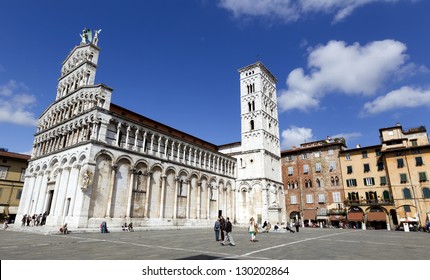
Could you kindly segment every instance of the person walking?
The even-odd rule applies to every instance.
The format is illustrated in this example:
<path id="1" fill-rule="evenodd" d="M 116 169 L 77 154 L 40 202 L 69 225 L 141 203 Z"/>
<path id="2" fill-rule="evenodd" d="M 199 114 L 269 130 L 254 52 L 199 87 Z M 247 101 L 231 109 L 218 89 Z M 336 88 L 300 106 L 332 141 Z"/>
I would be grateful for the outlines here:
<path id="1" fill-rule="evenodd" d="M 293 233 L 296 231 L 292 230 L 288 223 L 288 221 L 285 228 L 285 229 L 290 232 Z"/>
<path id="2" fill-rule="evenodd" d="M 215 222 L 214 227 L 215 237 L 216 241 L 220 241 L 220 223 L 218 218 Z"/>
<path id="3" fill-rule="evenodd" d="M 299 220 L 296 220 L 295 224 L 296 232 L 299 232 L 300 223 Z"/>
<path id="4" fill-rule="evenodd" d="M 221 242 L 221 245 L 226 245 L 226 241 L 228 240 L 230 245 L 233 246 L 235 246 L 236 245 L 233 238 L 232 233 L 232 225 L 228 216 L 226 219 L 225 225 L 225 229 L 226 233 L 224 241 Z"/>
<path id="5" fill-rule="evenodd" d="M 226 223 L 224 217 L 222 216 L 220 216 L 219 220 L 220 224 L 220 228 L 221 240 L 224 240 L 225 238 L 225 227 Z"/>
<path id="6" fill-rule="evenodd" d="M 257 241 L 256 239 L 256 235 L 258 232 L 258 227 L 253 217 L 250 218 L 249 227 L 249 232 L 251 236 L 250 240 L 251 242 L 255 242 Z"/>
<path id="7" fill-rule="evenodd" d="M 108 233 L 107 225 L 106 221 L 103 221 L 101 224 L 101 233 Z"/>

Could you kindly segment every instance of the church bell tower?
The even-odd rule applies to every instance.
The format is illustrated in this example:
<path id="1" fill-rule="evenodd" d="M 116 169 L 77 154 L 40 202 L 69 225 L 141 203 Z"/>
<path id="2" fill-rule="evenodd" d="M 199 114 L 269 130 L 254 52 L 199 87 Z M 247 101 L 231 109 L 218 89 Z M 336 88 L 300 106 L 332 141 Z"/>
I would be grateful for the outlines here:
<path id="1" fill-rule="evenodd" d="M 285 201 L 282 182 L 278 112 L 277 107 L 276 78 L 260 61 L 239 69 L 240 77 L 241 121 L 241 154 L 238 158 L 238 178 L 237 182 L 242 193 L 247 192 L 247 196 L 242 196 L 241 204 L 246 205 L 247 210 L 242 212 L 242 219 L 253 217 L 259 222 L 266 220 L 272 223 L 283 222 L 285 218 Z"/>

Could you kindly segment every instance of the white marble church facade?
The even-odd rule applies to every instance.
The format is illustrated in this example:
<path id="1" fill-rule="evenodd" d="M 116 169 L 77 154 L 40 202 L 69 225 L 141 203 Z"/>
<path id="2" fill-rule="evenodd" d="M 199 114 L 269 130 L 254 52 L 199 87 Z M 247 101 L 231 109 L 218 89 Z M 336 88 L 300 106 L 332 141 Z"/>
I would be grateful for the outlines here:
<path id="1" fill-rule="evenodd" d="M 251 216 L 274 223 L 286 221 L 285 202 L 281 173 L 278 120 L 276 106 L 276 78 L 259 62 L 239 70 L 241 74 L 242 122 L 242 142 L 218 146 L 155 121 L 111 103 L 112 89 L 103 84 L 94 84 L 99 54 L 98 38 L 92 38 L 84 31 L 81 44 L 74 48 L 63 63 L 55 100 L 40 116 L 34 141 L 32 156 L 28 166 L 18 215 L 48 213 L 46 225 L 51 226 L 60 226 L 66 222 L 70 228 L 97 228 L 103 220 L 112 227 L 131 222 L 137 227 L 152 226 L 211 226 L 219 215 L 228 216 L 237 224 L 246 224 Z"/>

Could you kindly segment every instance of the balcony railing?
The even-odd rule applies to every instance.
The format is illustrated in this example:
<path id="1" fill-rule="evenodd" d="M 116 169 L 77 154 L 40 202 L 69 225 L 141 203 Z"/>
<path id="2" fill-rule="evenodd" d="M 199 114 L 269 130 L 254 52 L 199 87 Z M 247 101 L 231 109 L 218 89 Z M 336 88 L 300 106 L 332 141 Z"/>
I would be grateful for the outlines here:
<path id="1" fill-rule="evenodd" d="M 390 199 L 379 199 L 381 200 L 375 199 L 362 199 L 358 200 L 345 200 L 344 202 L 345 206 L 360 206 L 381 205 L 394 205 L 394 200 Z"/>

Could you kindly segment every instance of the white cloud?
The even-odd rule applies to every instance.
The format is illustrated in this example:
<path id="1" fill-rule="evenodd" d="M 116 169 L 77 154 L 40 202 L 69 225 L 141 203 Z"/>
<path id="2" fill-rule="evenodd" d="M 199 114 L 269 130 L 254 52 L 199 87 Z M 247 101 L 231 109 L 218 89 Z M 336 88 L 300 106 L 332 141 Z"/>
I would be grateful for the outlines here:
<path id="1" fill-rule="evenodd" d="M 385 40 L 381 41 L 375 41 L 363 46 L 357 43 L 349 45 L 341 41 L 330 41 L 325 45 L 321 45 L 309 50 L 308 61 L 309 74 L 305 74 L 305 72 L 302 68 L 298 68 L 292 71 L 289 75 L 286 82 L 288 89 L 279 91 L 279 99 L 278 97 L 280 111 L 284 111 L 294 109 L 299 109 L 305 111 L 311 108 L 318 108 L 320 100 L 326 94 L 335 92 L 350 95 L 356 94 L 363 95 L 372 95 L 383 85 L 385 80 L 389 77 L 396 76 L 396 73 L 404 73 L 403 68 L 408 57 L 405 53 L 406 47 L 403 43 L 392 40 Z M 407 67 L 411 67 L 410 63 Z"/>
<path id="2" fill-rule="evenodd" d="M 281 135 L 282 139 L 281 144 L 282 149 L 291 149 L 293 146 L 298 147 L 303 143 L 313 141 L 313 136 L 312 129 L 303 127 L 290 126 L 288 129 L 282 131 Z"/>
<path id="3" fill-rule="evenodd" d="M 261 17 L 281 19 L 287 22 L 295 21 L 309 14 L 315 13 L 334 14 L 334 22 L 341 21 L 351 14 L 354 10 L 362 6 L 372 3 L 382 2 L 415 1 L 413 0 L 330 0 L 249 0 L 219 0 L 219 5 L 233 13 L 235 17 L 247 16 L 256 17 Z"/>
<path id="4" fill-rule="evenodd" d="M 34 116 L 34 113 L 30 110 L 36 101 L 36 96 L 25 93 L 28 89 L 25 85 L 16 83 L 17 82 L 12 80 L 4 85 L 0 85 L 0 122 L 13 123 L 13 124 L 33 126 L 37 124 L 37 121 Z"/>
<path id="5" fill-rule="evenodd" d="M 398 89 L 390 92 L 383 96 L 377 98 L 371 102 L 367 102 L 364 106 L 364 114 L 376 114 L 381 113 L 387 111 L 394 110 L 402 108 L 414 108 L 424 106 L 430 107 L 430 89 L 426 89 L 414 88 L 407 86 Z"/>

